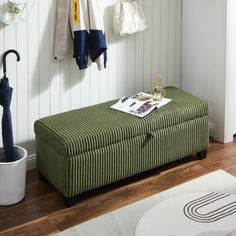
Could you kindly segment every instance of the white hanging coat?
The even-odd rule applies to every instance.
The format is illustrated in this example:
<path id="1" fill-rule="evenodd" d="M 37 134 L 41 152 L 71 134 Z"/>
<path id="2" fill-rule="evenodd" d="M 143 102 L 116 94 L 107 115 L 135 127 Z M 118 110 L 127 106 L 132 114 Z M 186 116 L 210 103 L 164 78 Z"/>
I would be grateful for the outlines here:
<path id="1" fill-rule="evenodd" d="M 76 60 L 77 64 L 81 70 L 87 68 L 88 61 L 88 57 L 90 57 L 92 61 L 97 63 L 99 71 L 106 68 L 107 56 L 107 49 L 104 28 L 103 16 L 100 5 L 101 1 L 97 0 L 58 0 L 58 11 L 56 28 L 55 43 L 55 58 L 61 60 L 69 56 L 74 56 Z"/>

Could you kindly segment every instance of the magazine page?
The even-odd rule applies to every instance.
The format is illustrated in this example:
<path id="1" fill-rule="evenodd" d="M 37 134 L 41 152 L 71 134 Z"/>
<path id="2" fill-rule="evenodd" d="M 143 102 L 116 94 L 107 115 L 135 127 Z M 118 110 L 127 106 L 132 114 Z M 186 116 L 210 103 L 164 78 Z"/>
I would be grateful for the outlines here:
<path id="1" fill-rule="evenodd" d="M 124 112 L 140 117 L 143 117 L 149 114 L 153 109 L 162 107 L 171 101 L 171 99 L 164 98 L 160 101 L 154 101 L 153 99 L 153 95 L 141 92 L 129 98 L 128 97 L 124 97 L 120 99 L 117 103 L 112 106 L 111 107 L 111 108 Z"/>

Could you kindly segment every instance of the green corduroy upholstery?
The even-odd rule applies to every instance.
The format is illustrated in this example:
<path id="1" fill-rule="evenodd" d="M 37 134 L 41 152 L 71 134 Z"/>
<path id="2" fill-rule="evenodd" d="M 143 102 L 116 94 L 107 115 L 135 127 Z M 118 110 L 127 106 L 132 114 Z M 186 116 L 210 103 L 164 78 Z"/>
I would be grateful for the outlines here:
<path id="1" fill-rule="evenodd" d="M 174 100 L 170 104 L 152 112 L 144 118 L 140 118 L 111 109 L 110 106 L 117 101 L 112 101 L 44 118 L 35 122 L 35 126 L 37 154 L 37 168 L 65 197 L 70 197 L 133 175 L 165 164 L 180 159 L 193 153 L 208 149 L 208 107 L 207 103 L 181 90 L 174 87 L 166 87 L 167 95 L 165 96 Z"/>

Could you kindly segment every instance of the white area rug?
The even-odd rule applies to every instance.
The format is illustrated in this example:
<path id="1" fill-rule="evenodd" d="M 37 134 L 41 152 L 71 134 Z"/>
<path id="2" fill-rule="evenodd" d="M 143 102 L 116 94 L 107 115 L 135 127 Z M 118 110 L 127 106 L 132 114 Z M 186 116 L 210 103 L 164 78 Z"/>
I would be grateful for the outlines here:
<path id="1" fill-rule="evenodd" d="M 60 236 L 135 236 L 136 228 L 140 220 L 144 214 L 159 203 L 169 199 L 183 195 L 192 193 L 217 192 L 236 194 L 236 178 L 222 170 L 218 170 L 209 174 L 193 180 L 150 197 L 106 214 L 66 230 L 55 235 Z M 212 236 L 230 236 L 234 234 L 228 234 L 201 234 L 207 236 L 211 235 Z M 171 234 L 173 235 L 155 235 L 158 236 L 184 236 L 186 235 Z M 171 227 L 170 221 L 163 223 L 165 227 Z M 235 227 L 236 225 L 236 214 L 235 216 Z M 186 236 L 193 236 L 188 234 Z"/>
<path id="2" fill-rule="evenodd" d="M 217 193 L 214 192 L 210 193 L 197 193 L 187 194 L 165 200 L 159 203 L 146 213 L 144 215 L 139 222 L 136 228 L 135 236 L 142 236 L 146 235 L 151 236 L 168 236 L 172 235 L 181 236 L 236 236 L 236 195 L 223 193 Z M 168 228 L 166 225 L 167 221 L 169 224 Z"/>

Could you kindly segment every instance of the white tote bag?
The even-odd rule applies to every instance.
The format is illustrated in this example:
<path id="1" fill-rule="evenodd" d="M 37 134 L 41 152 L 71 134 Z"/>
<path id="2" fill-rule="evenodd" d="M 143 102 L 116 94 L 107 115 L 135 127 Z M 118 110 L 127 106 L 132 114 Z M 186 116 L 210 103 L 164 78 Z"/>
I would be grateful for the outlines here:
<path id="1" fill-rule="evenodd" d="M 123 36 L 136 33 L 148 29 L 145 16 L 143 10 L 141 0 L 137 0 L 129 1 L 122 0 L 115 4 L 114 9 L 113 26 L 113 30 L 116 35 Z"/>

